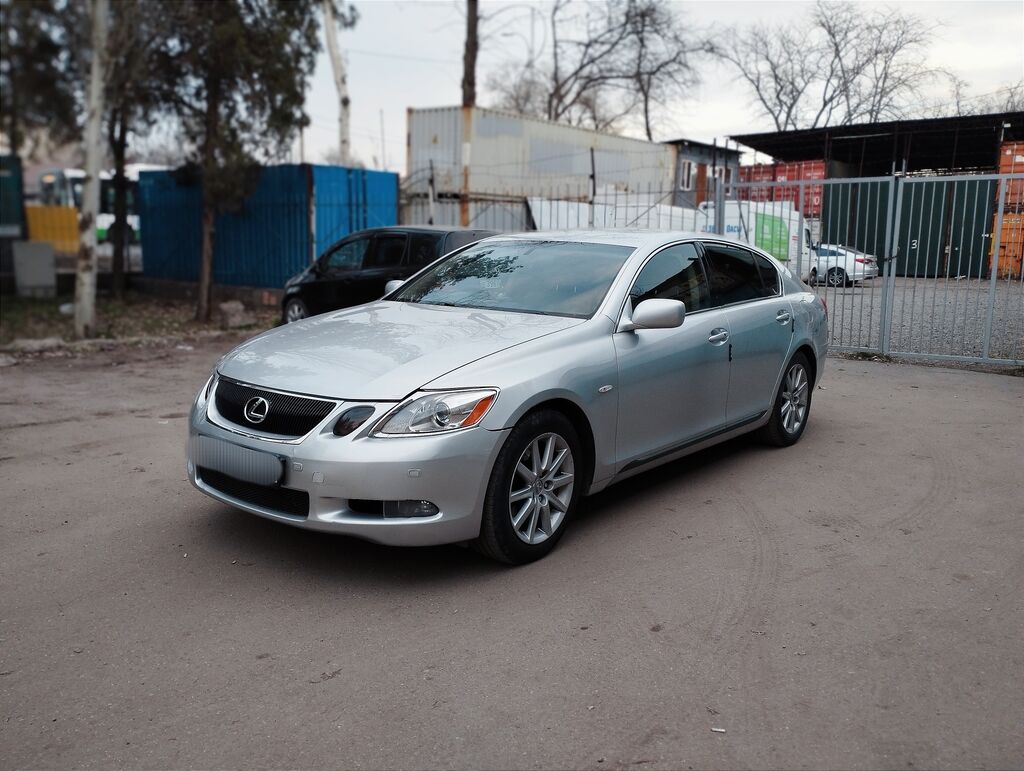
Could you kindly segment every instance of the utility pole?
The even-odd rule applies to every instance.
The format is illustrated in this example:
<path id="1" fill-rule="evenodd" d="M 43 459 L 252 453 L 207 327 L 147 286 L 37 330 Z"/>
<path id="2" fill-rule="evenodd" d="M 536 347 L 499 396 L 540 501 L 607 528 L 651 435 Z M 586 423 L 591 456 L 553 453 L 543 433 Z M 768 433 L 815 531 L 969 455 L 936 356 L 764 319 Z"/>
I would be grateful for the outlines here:
<path id="1" fill-rule="evenodd" d="M 590 147 L 590 163 L 591 167 L 590 180 L 590 195 L 589 208 L 588 225 L 590 229 L 594 229 L 595 217 L 596 181 L 596 172 L 594 148 Z"/>
<path id="2" fill-rule="evenodd" d="M 478 0 L 467 0 L 467 24 L 463 63 L 464 67 L 462 82 L 462 107 L 474 107 L 476 100 L 476 68 L 479 45 L 478 33 L 479 19 L 479 13 Z"/>
<path id="3" fill-rule="evenodd" d="M 322 0 L 324 19 L 324 32 L 339 100 L 339 154 L 341 166 L 350 166 L 350 100 L 347 85 L 347 77 L 344 63 L 337 45 L 337 29 L 334 15 L 333 0 Z"/>
<path id="4" fill-rule="evenodd" d="M 104 110 L 104 87 L 106 60 L 109 6 L 108 0 L 92 0 L 91 27 L 91 40 L 93 55 L 90 67 L 85 138 L 86 176 L 79 227 L 80 233 L 80 244 L 76 268 L 74 315 L 75 334 L 77 338 L 94 337 L 96 330 L 95 300 L 97 283 L 96 224 L 99 207 L 100 167 L 103 150 L 101 142 L 101 127 Z"/>

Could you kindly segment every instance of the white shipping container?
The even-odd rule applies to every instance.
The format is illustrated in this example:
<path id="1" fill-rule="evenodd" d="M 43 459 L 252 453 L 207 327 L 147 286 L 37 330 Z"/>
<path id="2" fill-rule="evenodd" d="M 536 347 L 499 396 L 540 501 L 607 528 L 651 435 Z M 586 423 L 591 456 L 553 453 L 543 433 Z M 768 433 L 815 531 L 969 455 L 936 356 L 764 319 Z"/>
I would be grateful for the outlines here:
<path id="1" fill-rule="evenodd" d="M 470 197 L 478 195 L 590 198 L 591 152 L 597 185 L 627 192 L 670 191 L 675 188 L 676 150 L 673 146 L 602 133 L 491 109 L 451 107 L 408 110 L 407 192 L 424 193 L 427 189 L 433 163 L 434 187 L 437 193 L 468 193 Z"/>

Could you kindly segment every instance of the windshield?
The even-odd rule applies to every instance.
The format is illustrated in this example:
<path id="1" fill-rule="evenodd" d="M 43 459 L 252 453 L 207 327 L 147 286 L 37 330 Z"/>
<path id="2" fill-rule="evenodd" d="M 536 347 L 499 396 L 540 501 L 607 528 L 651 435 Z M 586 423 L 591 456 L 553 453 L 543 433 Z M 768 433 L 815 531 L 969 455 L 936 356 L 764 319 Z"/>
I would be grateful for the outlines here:
<path id="1" fill-rule="evenodd" d="M 556 241 L 510 240 L 479 243 L 433 266 L 389 298 L 396 301 L 449 306 L 514 311 L 585 318 L 593 315 L 625 260 L 634 251 L 633 247 L 590 243 L 576 243 Z"/>

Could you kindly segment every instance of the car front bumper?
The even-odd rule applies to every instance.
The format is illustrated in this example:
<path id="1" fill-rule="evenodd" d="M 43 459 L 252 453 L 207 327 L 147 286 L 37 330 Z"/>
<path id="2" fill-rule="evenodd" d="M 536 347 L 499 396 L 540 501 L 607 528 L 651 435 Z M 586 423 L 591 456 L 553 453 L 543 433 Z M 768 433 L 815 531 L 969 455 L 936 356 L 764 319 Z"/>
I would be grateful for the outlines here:
<path id="1" fill-rule="evenodd" d="M 353 405 L 342 403 L 308 435 L 294 442 L 277 441 L 237 431 L 208 404 L 192 408 L 189 424 L 187 476 L 195 487 L 210 497 L 259 516 L 306 529 L 340 533 L 387 545 L 416 546 L 459 542 L 473 539 L 479 534 L 481 513 L 491 468 L 509 431 L 491 431 L 478 427 L 446 435 L 381 438 L 364 437 L 362 429 L 347 437 L 336 437 L 331 430 L 340 412 Z M 427 517 L 388 517 L 366 512 L 360 501 L 403 501 L 430 501 L 439 511 Z M 308 494 L 308 510 L 304 515 L 277 503 L 284 495 L 293 502 Z M 374 424 L 393 404 L 377 406 L 377 412 L 363 427 Z M 259 476 L 276 463 L 277 483 Z"/>

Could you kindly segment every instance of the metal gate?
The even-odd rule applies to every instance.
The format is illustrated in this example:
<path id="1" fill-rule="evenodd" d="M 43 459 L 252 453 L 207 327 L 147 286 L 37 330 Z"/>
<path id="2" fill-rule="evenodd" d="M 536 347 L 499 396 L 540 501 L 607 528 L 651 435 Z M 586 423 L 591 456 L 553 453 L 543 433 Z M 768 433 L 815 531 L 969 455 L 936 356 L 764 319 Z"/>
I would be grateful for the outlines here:
<path id="1" fill-rule="evenodd" d="M 834 350 L 920 358 L 1024 365 L 1024 174 L 991 175 L 896 177 L 732 183 L 727 186 L 713 228 L 766 249 L 785 261 L 823 297 L 829 307 L 830 347 Z"/>

